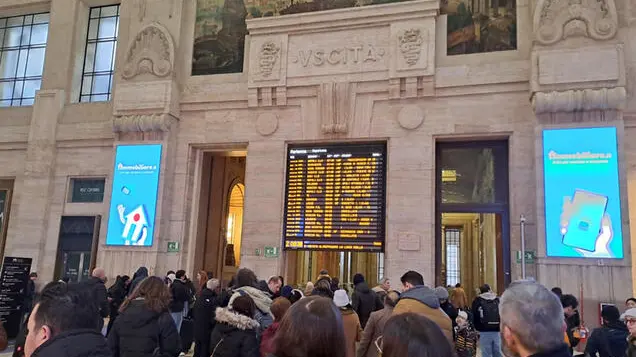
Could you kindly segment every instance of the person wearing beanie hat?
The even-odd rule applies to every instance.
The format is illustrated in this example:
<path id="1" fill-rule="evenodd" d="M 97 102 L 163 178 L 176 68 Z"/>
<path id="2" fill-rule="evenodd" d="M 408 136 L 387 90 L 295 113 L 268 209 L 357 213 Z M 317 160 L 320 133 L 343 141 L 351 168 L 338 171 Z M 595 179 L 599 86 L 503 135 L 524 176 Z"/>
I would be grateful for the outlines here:
<path id="1" fill-rule="evenodd" d="M 449 293 L 447 289 L 441 286 L 435 288 L 435 293 L 440 302 L 440 307 L 448 316 L 451 320 L 453 329 L 454 332 L 457 325 L 456 320 L 458 315 L 458 311 L 449 300 Z"/>
<path id="2" fill-rule="evenodd" d="M 293 291 L 293 287 L 288 285 L 286 285 L 281 288 L 281 297 L 284 297 L 288 299 L 288 301 Z"/>
<path id="3" fill-rule="evenodd" d="M 304 292 L 304 296 L 311 296 L 314 289 L 314 284 L 310 281 L 311 282 L 307 282 Z"/>
<path id="4" fill-rule="evenodd" d="M 611 305 L 603 307 L 601 314 L 603 322 L 602 327 L 595 329 L 590 336 L 587 342 L 585 350 L 585 354 L 589 356 L 597 356 L 597 352 L 600 357 L 607 357 L 622 356 L 628 348 L 628 343 L 627 339 L 629 334 L 628 330 L 624 323 L 620 321 L 620 312 L 616 306 Z"/>
<path id="5" fill-rule="evenodd" d="M 458 357 L 472 357 L 476 356 L 478 339 L 478 334 L 470 325 L 467 312 L 463 311 L 459 311 L 456 320 L 456 325 L 454 329 L 455 341 L 455 349 Z"/>
<path id="6" fill-rule="evenodd" d="M 339 309 L 342 315 L 344 329 L 346 342 L 346 357 L 356 357 L 356 343 L 360 341 L 362 332 L 362 330 L 359 317 L 352 307 L 346 291 L 341 288 L 334 293 L 333 302 Z"/>
<path id="7" fill-rule="evenodd" d="M 384 308 L 384 305 L 376 293 L 370 289 L 363 275 L 358 273 L 353 276 L 354 291 L 352 295 L 352 306 L 360 318 L 362 328 L 365 328 L 368 320 L 372 312 L 380 310 Z"/>

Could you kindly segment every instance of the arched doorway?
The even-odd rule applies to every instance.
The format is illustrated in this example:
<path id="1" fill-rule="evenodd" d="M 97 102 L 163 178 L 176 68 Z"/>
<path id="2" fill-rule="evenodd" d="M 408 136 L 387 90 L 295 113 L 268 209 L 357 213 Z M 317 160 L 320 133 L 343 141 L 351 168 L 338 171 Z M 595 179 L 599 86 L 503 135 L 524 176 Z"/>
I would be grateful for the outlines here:
<path id="1" fill-rule="evenodd" d="M 227 213 L 225 221 L 225 250 L 223 274 L 225 278 L 234 274 L 240 265 L 240 256 L 242 236 L 242 227 L 244 207 L 245 187 L 243 183 L 236 181 L 232 184 L 228 197 Z"/>

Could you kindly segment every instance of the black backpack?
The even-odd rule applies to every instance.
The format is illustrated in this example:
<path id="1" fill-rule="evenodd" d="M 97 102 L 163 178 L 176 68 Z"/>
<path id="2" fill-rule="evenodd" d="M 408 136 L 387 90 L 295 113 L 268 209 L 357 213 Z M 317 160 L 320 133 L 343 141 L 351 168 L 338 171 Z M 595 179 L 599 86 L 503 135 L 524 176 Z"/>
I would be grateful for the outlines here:
<path id="1" fill-rule="evenodd" d="M 500 324 L 499 305 L 499 298 L 497 298 L 490 300 L 482 298 L 478 311 L 481 324 L 485 326 L 497 326 Z"/>

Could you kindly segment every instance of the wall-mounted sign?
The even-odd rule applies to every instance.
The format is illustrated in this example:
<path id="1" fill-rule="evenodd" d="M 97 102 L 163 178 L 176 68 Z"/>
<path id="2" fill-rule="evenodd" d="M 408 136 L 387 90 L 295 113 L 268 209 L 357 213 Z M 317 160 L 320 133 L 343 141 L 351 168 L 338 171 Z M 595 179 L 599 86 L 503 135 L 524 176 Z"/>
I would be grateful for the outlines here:
<path id="1" fill-rule="evenodd" d="M 552 129 L 543 131 L 543 148 L 545 199 L 545 219 L 547 256 L 556 257 L 612 258 L 618 259 L 623 258 L 623 242 L 617 147 L 617 132 L 615 127 L 600 127 L 598 128 Z"/>
<path id="2" fill-rule="evenodd" d="M 536 252 L 534 251 L 525 251 L 525 263 L 528 264 L 534 264 L 536 259 Z M 516 260 L 517 264 L 521 264 L 521 251 L 516 251 Z"/>
<path id="3" fill-rule="evenodd" d="M 284 234 L 284 247 L 288 250 L 327 250 L 350 251 L 383 251 L 385 236 L 385 212 L 386 146 L 383 142 L 372 144 L 358 144 L 291 146 L 288 151 L 287 164 Z"/>
<path id="4" fill-rule="evenodd" d="M 75 203 L 86 203 L 103 202 L 105 183 L 105 179 L 99 179 L 71 178 L 71 185 L 72 189 L 70 202 Z"/>
<path id="5" fill-rule="evenodd" d="M 267 258 L 278 258 L 279 256 L 280 249 L 277 247 L 265 247 L 264 250 L 264 257 Z"/>
<path id="6" fill-rule="evenodd" d="M 125 245 L 152 246 L 155 223 L 155 217 L 160 171 L 162 146 L 158 144 L 150 144 L 146 145 L 123 145 L 117 146 L 116 150 L 112 189 L 106 243 L 108 245 Z"/>
<path id="7" fill-rule="evenodd" d="M 167 248 L 167 252 L 170 253 L 174 253 L 179 252 L 180 248 L 179 246 L 179 242 L 168 242 Z"/>

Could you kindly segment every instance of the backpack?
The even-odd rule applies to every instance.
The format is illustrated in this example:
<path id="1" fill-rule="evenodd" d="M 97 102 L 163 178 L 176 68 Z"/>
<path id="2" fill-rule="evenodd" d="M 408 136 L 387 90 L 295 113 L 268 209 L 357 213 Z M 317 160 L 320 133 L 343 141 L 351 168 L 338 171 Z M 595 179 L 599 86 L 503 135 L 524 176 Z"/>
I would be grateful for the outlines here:
<path id="1" fill-rule="evenodd" d="M 499 300 L 500 299 L 496 298 L 492 300 L 485 299 L 481 299 L 481 303 L 479 307 L 480 321 L 482 325 L 487 326 L 497 326 L 500 324 L 499 305 Z"/>

